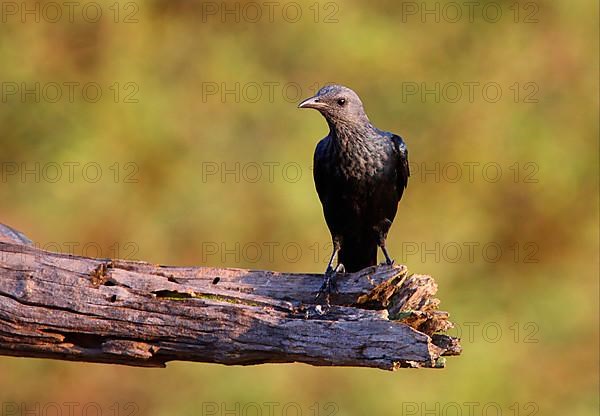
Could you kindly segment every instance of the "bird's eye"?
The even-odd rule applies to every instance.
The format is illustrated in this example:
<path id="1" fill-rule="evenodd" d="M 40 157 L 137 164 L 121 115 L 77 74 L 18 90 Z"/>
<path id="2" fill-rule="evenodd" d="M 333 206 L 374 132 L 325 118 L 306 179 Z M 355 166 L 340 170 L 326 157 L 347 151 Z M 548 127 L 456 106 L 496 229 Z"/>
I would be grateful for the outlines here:
<path id="1" fill-rule="evenodd" d="M 342 98 L 341 98 L 337 100 L 338 105 L 341 106 L 345 105 L 346 101 L 346 99 Z"/>

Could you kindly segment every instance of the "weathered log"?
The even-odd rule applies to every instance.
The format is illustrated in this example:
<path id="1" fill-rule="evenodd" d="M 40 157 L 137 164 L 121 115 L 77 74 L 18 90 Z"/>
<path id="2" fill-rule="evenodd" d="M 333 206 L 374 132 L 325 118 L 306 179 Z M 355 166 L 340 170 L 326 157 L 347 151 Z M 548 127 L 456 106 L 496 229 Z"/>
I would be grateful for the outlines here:
<path id="1" fill-rule="evenodd" d="M 38 250 L 22 234 L 8 227 L 0 225 L 0 355 L 46 358 L 164 368 L 166 362 L 176 360 L 241 365 L 268 363 L 301 362 L 315 365 L 372 367 L 392 370 L 402 367 L 444 367 L 444 355 L 458 355 L 461 350 L 458 340 L 441 333 L 452 326 L 447 313 L 436 310 L 439 302 L 434 296 L 438 288 L 432 277 L 409 274 L 405 266 L 378 266 L 338 278 L 338 293 L 332 296 L 330 306 L 320 305 L 314 297 L 322 282 L 322 274 L 290 274 L 265 271 L 200 267 L 169 267 L 140 262 L 82 257 Z"/>

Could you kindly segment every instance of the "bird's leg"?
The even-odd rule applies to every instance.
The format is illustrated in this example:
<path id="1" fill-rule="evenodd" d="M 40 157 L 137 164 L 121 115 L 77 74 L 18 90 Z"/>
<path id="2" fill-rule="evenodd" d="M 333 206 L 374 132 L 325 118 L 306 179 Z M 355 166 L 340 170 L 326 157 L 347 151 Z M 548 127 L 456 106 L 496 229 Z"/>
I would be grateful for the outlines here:
<path id="1" fill-rule="evenodd" d="M 326 275 L 333 272 L 333 263 L 339 251 L 339 244 L 337 244 L 334 240 L 333 247 L 333 251 L 327 266 L 326 271 Z"/>
<path id="2" fill-rule="evenodd" d="M 328 263 L 324 277 L 323 283 L 316 296 L 317 299 L 324 298 L 328 306 L 330 303 L 330 295 L 336 292 L 337 289 L 335 279 L 335 275 L 338 273 L 343 273 L 345 272 L 343 264 L 339 263 L 334 270 L 333 263 L 337 256 L 339 252 L 340 248 L 340 243 L 334 239 L 333 244 L 333 250 L 332 255 Z"/>
<path id="3" fill-rule="evenodd" d="M 385 244 L 385 240 L 381 240 L 379 244 L 380 248 L 381 248 L 386 260 L 386 264 L 388 265 L 392 265 L 394 264 L 394 260 L 392 259 L 391 258 L 388 253 Z"/>

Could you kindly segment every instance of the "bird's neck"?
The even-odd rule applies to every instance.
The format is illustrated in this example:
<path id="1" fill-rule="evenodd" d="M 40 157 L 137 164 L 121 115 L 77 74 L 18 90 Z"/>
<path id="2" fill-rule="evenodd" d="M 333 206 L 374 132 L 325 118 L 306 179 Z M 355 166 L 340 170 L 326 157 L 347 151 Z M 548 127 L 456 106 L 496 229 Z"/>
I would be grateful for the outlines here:
<path id="1" fill-rule="evenodd" d="M 352 151 L 353 148 L 358 146 L 363 147 L 368 144 L 369 139 L 376 130 L 369 120 L 367 119 L 360 123 L 350 122 L 346 122 L 342 120 L 337 120 L 333 121 L 328 119 L 327 122 L 330 129 L 330 135 L 332 138 L 335 146 L 342 151 Z"/>

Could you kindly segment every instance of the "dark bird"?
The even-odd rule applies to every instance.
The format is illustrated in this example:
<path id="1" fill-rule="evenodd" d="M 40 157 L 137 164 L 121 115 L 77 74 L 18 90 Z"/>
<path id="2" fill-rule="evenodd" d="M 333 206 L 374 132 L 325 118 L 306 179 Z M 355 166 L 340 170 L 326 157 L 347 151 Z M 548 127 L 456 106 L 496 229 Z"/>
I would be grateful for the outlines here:
<path id="1" fill-rule="evenodd" d="M 357 94 L 349 88 L 338 85 L 330 85 L 322 88 L 316 95 L 301 102 L 298 108 L 310 108 L 318 110 L 328 122 L 330 133 L 318 143 L 315 151 L 313 172 L 317 192 L 323 207 L 324 216 L 332 237 L 333 252 L 326 270 L 325 279 L 318 296 L 325 295 L 328 301 L 329 295 L 335 288 L 334 275 L 339 272 L 355 272 L 377 263 L 377 247 L 381 248 L 388 265 L 393 263 L 386 249 L 386 238 L 396 214 L 398 204 L 407 185 L 409 175 L 408 152 L 405 144 L 400 136 L 380 130 L 371 123 Z M 333 266 L 336 255 L 338 261 L 335 270 Z"/>

